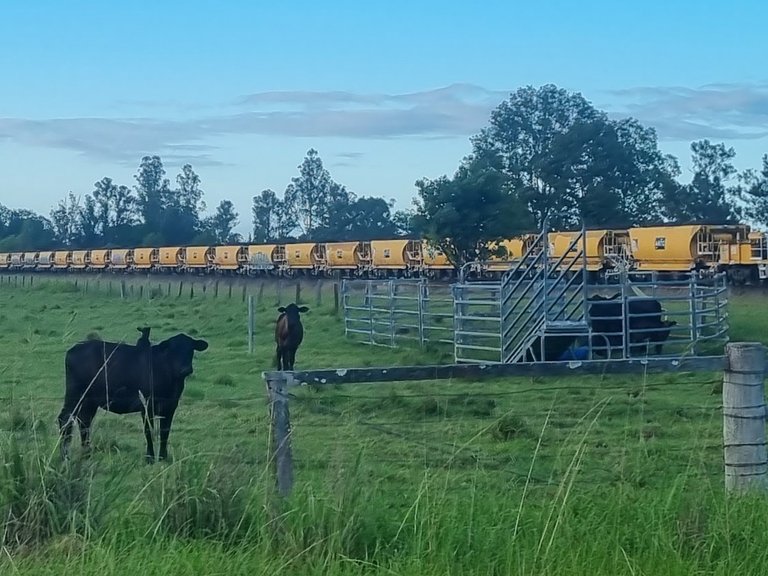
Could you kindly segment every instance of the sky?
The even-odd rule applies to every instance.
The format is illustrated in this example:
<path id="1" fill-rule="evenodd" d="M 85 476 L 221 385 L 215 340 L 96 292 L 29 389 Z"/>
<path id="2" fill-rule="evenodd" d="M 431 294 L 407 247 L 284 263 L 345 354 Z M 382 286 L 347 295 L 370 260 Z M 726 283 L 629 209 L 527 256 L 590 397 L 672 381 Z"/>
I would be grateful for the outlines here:
<path id="1" fill-rule="evenodd" d="M 451 174 L 471 150 L 470 137 L 487 125 L 490 112 L 519 87 L 551 83 L 580 94 L 616 118 L 630 115 L 657 130 L 662 151 L 676 155 L 689 179 L 690 141 L 705 138 L 735 147 L 737 169 L 759 168 L 762 155 L 768 153 L 768 35 L 768 2 L 754 1 L 515 1 L 451 2 L 390 0 L 386 2 L 308 1 L 257 2 L 186 0 L 114 2 L 2 0 L 0 12 L 0 203 L 13 208 L 28 208 L 45 214 L 70 191 L 83 196 L 104 176 L 129 186 L 143 155 L 160 155 L 172 182 L 183 164 L 190 163 L 200 176 L 208 207 L 230 198 L 240 214 L 239 232 L 249 232 L 251 198 L 268 187 L 282 194 L 308 150 L 315 147 L 334 179 L 359 196 L 379 196 L 396 200 L 396 208 L 409 208 L 418 178 Z"/>

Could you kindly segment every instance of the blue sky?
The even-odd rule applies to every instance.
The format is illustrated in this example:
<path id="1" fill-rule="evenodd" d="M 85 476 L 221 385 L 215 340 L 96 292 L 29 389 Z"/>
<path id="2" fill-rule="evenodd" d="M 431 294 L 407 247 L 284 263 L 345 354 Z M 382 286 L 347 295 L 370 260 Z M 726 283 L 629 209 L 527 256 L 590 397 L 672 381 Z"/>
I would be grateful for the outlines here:
<path id="1" fill-rule="evenodd" d="M 0 202 L 12 207 L 27 207 L 45 213 L 69 191 L 84 195 L 105 175 L 130 186 L 142 155 L 160 154 L 172 181 L 182 164 L 189 161 L 200 175 L 209 207 L 228 197 L 241 213 L 240 232 L 249 230 L 251 197 L 266 187 L 282 193 L 310 146 L 317 149 L 334 178 L 357 194 L 396 198 L 398 207 L 408 207 L 416 179 L 451 173 L 470 148 L 469 138 L 486 124 L 490 111 L 519 86 L 552 83 L 583 94 L 598 107 L 617 115 L 632 115 L 657 129 L 663 150 L 677 155 L 687 169 L 689 141 L 706 137 L 736 147 L 738 168 L 756 167 L 768 149 L 768 40 L 763 30 L 768 19 L 768 3 L 756 1 L 710 2 L 677 1 L 483 2 L 290 2 L 139 1 L 127 2 L 3 0 L 0 9 Z"/>

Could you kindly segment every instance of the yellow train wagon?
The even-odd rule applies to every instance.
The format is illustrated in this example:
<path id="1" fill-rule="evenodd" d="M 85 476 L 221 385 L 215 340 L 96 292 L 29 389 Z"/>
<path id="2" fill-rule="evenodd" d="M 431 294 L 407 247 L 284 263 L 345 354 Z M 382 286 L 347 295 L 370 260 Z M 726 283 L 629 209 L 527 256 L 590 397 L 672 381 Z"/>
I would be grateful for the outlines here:
<path id="1" fill-rule="evenodd" d="M 71 264 L 70 268 L 76 270 L 85 270 L 88 266 L 90 262 L 90 250 L 77 250 L 71 252 Z"/>
<path id="2" fill-rule="evenodd" d="M 306 273 L 316 273 L 325 270 L 327 263 L 327 258 L 325 244 L 319 243 L 297 243 L 285 245 L 286 270 L 290 273 L 296 271 Z"/>
<path id="3" fill-rule="evenodd" d="M 395 274 L 408 274 L 421 266 L 421 246 L 418 241 L 405 239 L 396 239 L 394 240 L 374 240 L 370 242 L 371 250 L 372 271 L 377 275 L 383 276 Z"/>
<path id="4" fill-rule="evenodd" d="M 19 252 L 15 253 L 10 253 L 10 268 L 14 270 L 23 268 L 24 262 L 24 253 Z"/>
<path id="5" fill-rule="evenodd" d="M 23 270 L 33 270 L 37 267 L 39 252 L 32 251 L 30 252 L 25 252 L 23 256 Z"/>
<path id="6" fill-rule="evenodd" d="M 185 248 L 184 265 L 185 269 L 190 270 L 195 270 L 199 272 L 206 272 L 213 268 L 213 248 L 209 246 L 193 246 Z"/>
<path id="7" fill-rule="evenodd" d="M 245 261 L 244 266 L 247 274 L 264 273 L 270 272 L 285 265 L 285 249 L 283 245 L 271 244 L 263 245 L 248 245 L 245 251 Z"/>
<path id="8" fill-rule="evenodd" d="M 162 270 L 169 271 L 178 271 L 183 267 L 185 259 L 185 250 L 181 247 L 162 247 L 158 249 L 158 258 L 157 267 Z"/>
<path id="9" fill-rule="evenodd" d="M 636 228 L 629 229 L 630 247 L 634 265 L 638 271 L 687 272 L 694 269 L 716 265 L 720 259 L 721 247 L 743 238 L 748 238 L 749 227 L 742 225 L 723 225 L 719 226 L 701 225 L 679 225 Z"/>
<path id="10" fill-rule="evenodd" d="M 158 261 L 158 248 L 135 248 L 133 251 L 133 256 L 132 269 L 142 271 L 151 271 L 156 265 Z"/>
<path id="11" fill-rule="evenodd" d="M 121 270 L 125 270 L 131 267 L 133 263 L 133 249 L 113 249 L 110 254 L 109 263 L 109 268 L 116 271 Z"/>
<path id="12" fill-rule="evenodd" d="M 746 239 L 739 238 L 727 243 L 721 244 L 719 261 L 717 267 L 719 271 L 725 271 L 730 281 L 736 285 L 742 285 L 749 282 L 757 283 L 768 278 L 768 240 L 765 233 L 760 231 L 751 231 Z"/>
<path id="13" fill-rule="evenodd" d="M 213 250 L 213 264 L 216 270 L 222 272 L 226 271 L 231 272 L 237 271 L 246 264 L 248 256 L 248 248 L 245 246 L 231 245 L 229 246 L 216 246 Z"/>
<path id="14" fill-rule="evenodd" d="M 7 270 L 10 266 L 10 253 L 0 253 L 0 270 Z"/>
<path id="15" fill-rule="evenodd" d="M 629 247 L 629 233 L 625 230 L 586 230 L 586 239 L 580 239 L 574 246 L 570 245 L 581 232 L 574 231 L 550 233 L 548 238 L 550 257 L 556 262 L 562 258 L 562 263 L 566 266 L 572 265 L 570 270 L 581 270 L 583 261 L 581 257 L 574 261 L 575 256 L 581 248 L 585 247 L 586 255 L 586 267 L 589 272 L 595 272 L 614 267 L 620 264 L 629 265 L 631 253 Z M 570 254 L 565 254 L 570 246 Z"/>
<path id="16" fill-rule="evenodd" d="M 53 269 L 56 271 L 60 271 L 67 270 L 71 263 L 71 256 L 72 252 L 65 250 L 59 250 L 54 253 L 54 260 Z"/>
<path id="17" fill-rule="evenodd" d="M 488 258 L 488 262 L 484 265 L 484 269 L 488 272 L 493 273 L 502 273 L 514 266 L 520 261 L 530 245 L 530 240 L 526 237 L 521 237 L 503 240 L 499 242 L 491 242 L 488 246 L 491 251 L 495 251 L 500 247 L 504 249 L 504 254 L 493 254 Z"/>
<path id="18" fill-rule="evenodd" d="M 455 267 L 439 247 L 433 247 L 424 239 L 421 244 L 421 252 L 422 256 L 421 265 L 421 271 L 428 276 L 432 277 L 450 275 L 455 271 Z"/>
<path id="19" fill-rule="evenodd" d="M 91 250 L 89 267 L 91 270 L 102 271 L 106 270 L 108 268 L 110 261 L 110 250 L 106 249 L 98 249 L 94 250 Z"/>
<path id="20" fill-rule="evenodd" d="M 48 270 L 52 269 L 54 262 L 54 251 L 42 251 L 38 254 L 37 263 L 37 270 Z"/>
<path id="21" fill-rule="evenodd" d="M 362 273 L 369 270 L 371 266 L 371 249 L 370 242 L 358 241 L 354 242 L 335 242 L 326 244 L 327 268 L 330 273 L 338 275 L 343 274 L 349 275 Z"/>

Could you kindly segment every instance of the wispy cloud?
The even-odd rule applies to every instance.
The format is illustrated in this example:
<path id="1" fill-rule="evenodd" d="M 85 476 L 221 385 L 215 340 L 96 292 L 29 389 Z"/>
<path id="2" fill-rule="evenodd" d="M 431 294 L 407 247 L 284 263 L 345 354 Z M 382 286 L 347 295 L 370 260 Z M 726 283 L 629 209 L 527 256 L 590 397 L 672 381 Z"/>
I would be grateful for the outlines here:
<path id="1" fill-rule="evenodd" d="M 68 149 L 86 155 L 118 162 L 135 162 L 138 157 L 147 153 L 172 154 L 199 163 L 220 163 L 216 158 L 217 148 L 210 143 L 210 138 L 231 135 L 255 135 L 301 137 L 338 137 L 356 139 L 384 139 L 406 137 L 435 138 L 465 137 L 477 132 L 487 121 L 490 113 L 509 93 L 505 91 L 495 91 L 468 84 L 454 84 L 439 89 L 401 94 L 362 94 L 341 91 L 327 92 L 293 91 L 265 92 L 243 96 L 235 101 L 236 109 L 229 113 L 202 115 L 182 120 L 171 120 L 160 117 L 36 119 L 0 118 L 0 138 L 27 145 Z M 357 160 L 353 155 L 341 161 Z M 164 106 L 170 102 L 150 103 Z"/>
<path id="2" fill-rule="evenodd" d="M 700 138 L 735 139 L 754 139 L 768 136 L 768 84 L 728 84 L 720 83 L 691 88 L 677 86 L 639 87 L 613 91 L 609 93 L 623 103 L 618 113 L 631 115 L 656 128 L 661 138 L 673 140 L 687 140 Z"/>

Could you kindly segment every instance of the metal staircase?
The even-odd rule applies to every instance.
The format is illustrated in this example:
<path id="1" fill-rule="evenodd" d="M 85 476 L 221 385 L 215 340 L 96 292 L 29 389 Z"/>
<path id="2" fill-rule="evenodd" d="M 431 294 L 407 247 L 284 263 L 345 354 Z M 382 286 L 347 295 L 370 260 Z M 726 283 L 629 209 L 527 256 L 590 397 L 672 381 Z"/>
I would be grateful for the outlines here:
<path id="1" fill-rule="evenodd" d="M 548 239 L 548 225 L 546 221 L 542 232 L 535 238 L 519 263 L 503 275 L 501 282 L 501 329 L 502 363 L 545 361 L 557 361 L 565 351 L 579 339 L 586 339 L 586 345 L 590 347 L 590 329 L 587 319 L 586 233 L 583 227 L 573 238 L 564 254 L 558 258 L 551 257 Z"/>

